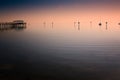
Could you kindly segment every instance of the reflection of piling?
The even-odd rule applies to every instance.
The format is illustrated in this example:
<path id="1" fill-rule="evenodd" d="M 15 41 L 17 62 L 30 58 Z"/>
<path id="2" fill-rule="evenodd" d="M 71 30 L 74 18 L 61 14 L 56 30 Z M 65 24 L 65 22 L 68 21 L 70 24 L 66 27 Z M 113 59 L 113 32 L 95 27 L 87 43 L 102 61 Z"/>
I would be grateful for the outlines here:
<path id="1" fill-rule="evenodd" d="M 90 21 L 90 26 L 92 29 L 92 21 Z"/>
<path id="2" fill-rule="evenodd" d="M 52 21 L 52 29 L 54 25 L 54 24 Z"/>
<path id="3" fill-rule="evenodd" d="M 106 22 L 106 30 L 108 29 L 108 25 L 107 27 L 108 22 Z"/>
<path id="4" fill-rule="evenodd" d="M 44 27 L 46 27 L 46 22 L 43 22 Z"/>
<path id="5" fill-rule="evenodd" d="M 108 23 L 109 22 L 106 22 L 106 26 Z"/>
<path id="6" fill-rule="evenodd" d="M 90 24 L 92 24 L 92 21 L 90 21 Z"/>
<path id="7" fill-rule="evenodd" d="M 78 30 L 80 30 L 80 22 L 78 22 Z"/>
<path id="8" fill-rule="evenodd" d="M 74 22 L 74 28 L 76 26 L 76 22 Z"/>

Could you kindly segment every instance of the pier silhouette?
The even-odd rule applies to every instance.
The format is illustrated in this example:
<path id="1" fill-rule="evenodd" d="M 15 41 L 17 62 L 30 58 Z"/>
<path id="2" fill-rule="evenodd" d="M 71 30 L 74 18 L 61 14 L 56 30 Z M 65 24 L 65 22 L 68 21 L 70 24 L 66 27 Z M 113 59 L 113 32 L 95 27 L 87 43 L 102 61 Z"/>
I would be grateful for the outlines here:
<path id="1" fill-rule="evenodd" d="M 0 22 L 0 31 L 9 30 L 16 29 L 17 30 L 26 28 L 26 23 L 22 20 L 16 20 L 12 22 Z"/>

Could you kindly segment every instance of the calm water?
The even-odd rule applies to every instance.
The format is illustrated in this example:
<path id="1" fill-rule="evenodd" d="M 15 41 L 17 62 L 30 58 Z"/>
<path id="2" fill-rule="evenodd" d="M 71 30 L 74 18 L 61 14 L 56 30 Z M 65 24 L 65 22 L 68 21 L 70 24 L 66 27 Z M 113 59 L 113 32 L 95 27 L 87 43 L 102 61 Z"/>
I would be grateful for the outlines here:
<path id="1" fill-rule="evenodd" d="M 11 79 L 16 80 L 120 80 L 120 35 L 119 37 L 120 30 L 120 26 L 116 24 L 118 23 L 110 24 L 110 22 L 107 26 L 105 23 L 101 26 L 100 26 L 96 23 L 91 23 L 87 22 L 89 23 L 81 23 L 80 25 L 72 23 L 54 23 L 53 25 L 50 23 L 43 24 L 41 23 L 37 25 L 35 24 L 28 24 L 26 29 L 14 30 L 8 30 L 0 31 L 0 79 L 7 80 Z"/>

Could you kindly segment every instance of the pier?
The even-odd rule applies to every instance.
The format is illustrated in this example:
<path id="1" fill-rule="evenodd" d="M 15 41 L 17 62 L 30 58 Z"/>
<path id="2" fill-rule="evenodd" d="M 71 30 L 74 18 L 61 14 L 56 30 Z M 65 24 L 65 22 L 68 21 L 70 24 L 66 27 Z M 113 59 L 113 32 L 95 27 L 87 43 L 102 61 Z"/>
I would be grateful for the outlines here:
<path id="1" fill-rule="evenodd" d="M 6 29 L 19 28 L 26 28 L 26 23 L 22 20 L 16 20 L 12 22 L 0 22 L 0 29 L 2 30 Z"/>

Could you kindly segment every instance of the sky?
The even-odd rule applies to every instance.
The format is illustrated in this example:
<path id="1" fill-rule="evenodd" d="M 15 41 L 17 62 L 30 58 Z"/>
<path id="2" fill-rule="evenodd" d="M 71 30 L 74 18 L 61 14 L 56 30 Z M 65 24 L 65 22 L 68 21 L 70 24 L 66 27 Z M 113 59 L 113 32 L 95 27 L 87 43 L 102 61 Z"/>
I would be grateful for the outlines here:
<path id="1" fill-rule="evenodd" d="M 116 5 L 119 5 L 120 1 L 120 0 L 0 0 L 0 9 L 6 10 L 5 9 L 21 8 L 30 7 L 30 8 L 33 7 L 40 7 L 38 8 L 43 7 L 47 7 L 45 6 L 51 7 L 53 6 L 64 5 L 62 4 L 67 5 L 77 4 L 75 3 L 79 4 L 92 5 L 97 4 L 101 4 L 101 6 L 104 4 L 108 5 L 109 4 L 118 6 Z"/>
<path id="2" fill-rule="evenodd" d="M 38 21 L 38 24 L 41 18 L 41 22 L 48 21 L 66 21 L 73 20 L 73 21 L 81 19 L 87 21 L 92 18 L 92 20 L 99 20 L 103 18 L 105 20 L 112 20 L 110 19 L 114 20 L 112 21 L 119 20 L 120 16 L 119 17 L 120 12 L 119 7 L 120 9 L 120 0 L 0 0 L 0 21 L 10 21 L 16 19 L 21 19 L 28 20 L 28 19 L 32 21 L 32 22 L 35 21 L 35 22 Z M 64 19 L 66 18 L 67 20 Z"/>

